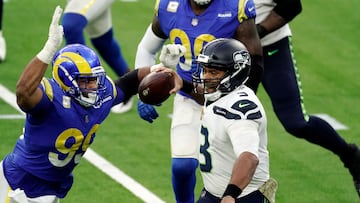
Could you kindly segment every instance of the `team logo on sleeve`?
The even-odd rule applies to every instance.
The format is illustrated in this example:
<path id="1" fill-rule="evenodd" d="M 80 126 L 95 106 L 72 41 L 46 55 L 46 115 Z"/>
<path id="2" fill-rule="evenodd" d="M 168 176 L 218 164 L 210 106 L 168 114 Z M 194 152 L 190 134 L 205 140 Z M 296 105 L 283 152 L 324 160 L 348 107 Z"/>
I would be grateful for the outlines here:
<path id="1" fill-rule="evenodd" d="M 179 2 L 174 1 L 170 1 L 168 4 L 167 9 L 168 12 L 176 13 L 179 5 Z"/>

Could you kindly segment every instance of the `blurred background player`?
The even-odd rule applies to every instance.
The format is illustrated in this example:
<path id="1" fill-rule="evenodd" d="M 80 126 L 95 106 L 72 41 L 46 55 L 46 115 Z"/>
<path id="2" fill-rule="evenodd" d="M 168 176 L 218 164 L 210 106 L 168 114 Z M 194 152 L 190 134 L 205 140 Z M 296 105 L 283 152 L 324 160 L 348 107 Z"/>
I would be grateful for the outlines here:
<path id="1" fill-rule="evenodd" d="M 244 84 L 249 75 L 251 64 L 250 54 L 242 43 L 234 39 L 229 39 L 219 38 L 208 43 L 202 50 L 197 59 L 197 63 L 199 64 L 197 72 L 193 75 L 193 82 L 196 87 L 203 87 L 205 102 L 203 115 L 201 121 L 201 141 L 199 162 L 204 188 L 197 203 L 218 203 L 222 202 L 261 203 L 269 201 L 259 189 L 268 181 L 270 184 L 269 154 L 267 148 L 267 119 L 263 106 L 253 91 Z M 274 188 L 267 187 L 267 194 L 272 190 L 272 196 L 275 196 L 276 185 Z"/>
<path id="2" fill-rule="evenodd" d="M 155 6 L 155 14 L 152 23 L 148 28 L 138 46 L 135 63 L 135 67 L 152 66 L 155 62 L 156 54 L 168 38 L 172 44 L 164 47 L 163 53 L 167 52 L 169 56 L 162 60 L 176 68 L 179 75 L 185 80 L 192 81 L 192 74 L 196 69 L 196 57 L 206 43 L 217 38 L 234 38 L 244 43 L 251 55 L 252 59 L 252 69 L 247 85 L 255 91 L 261 79 L 263 69 L 262 50 L 259 38 L 256 31 L 255 20 L 255 6 L 252 0 L 238 0 L 234 1 L 220 0 L 215 1 L 209 0 L 179 0 L 175 1 L 165 0 L 159 0 Z M 190 95 L 181 90 L 174 98 L 173 114 L 170 133 L 172 162 L 172 182 L 176 200 L 179 203 L 194 203 L 194 190 L 196 182 L 196 169 L 198 165 L 199 145 L 199 141 L 198 137 L 202 104 L 197 103 Z M 145 104 L 139 100 L 138 103 L 138 112 L 141 118 L 151 123 L 159 116 L 154 106 Z M 187 51 L 178 64 L 178 58 L 184 54 L 183 46 Z"/>
<path id="3" fill-rule="evenodd" d="M 295 62 L 292 41 L 292 34 L 288 23 L 294 19 L 302 10 L 301 0 L 289 0 L 285 1 L 279 0 L 254 0 L 256 6 L 257 14 L 256 20 L 257 28 L 263 48 L 264 58 L 264 74 L 262 84 L 270 98 L 276 115 L 287 132 L 296 137 L 304 139 L 311 143 L 318 145 L 330 151 L 339 156 L 346 168 L 348 168 L 353 178 L 356 190 L 360 197 L 360 151 L 356 144 L 349 144 L 338 134 L 334 128 L 321 118 L 307 114 L 304 106 L 300 80 L 298 71 Z"/>
<path id="4" fill-rule="evenodd" d="M 113 0 L 68 0 L 64 11 L 64 15 L 62 20 L 62 24 L 64 28 L 64 36 L 67 44 L 71 44 L 76 43 L 85 44 L 84 31 L 88 34 L 92 44 L 100 55 L 119 77 L 130 71 L 128 64 L 122 54 L 120 45 L 114 36 L 113 28 L 112 24 L 111 7 Z M 112 108 L 112 112 L 117 113 L 122 113 L 131 109 L 132 105 L 132 100 L 130 97 L 129 101 L 124 102 Z"/>
<path id="5" fill-rule="evenodd" d="M 138 85 L 145 75 L 156 70 L 151 68 L 141 68 L 131 71 L 114 82 L 107 76 L 98 56 L 93 50 L 81 44 L 73 44 L 67 45 L 59 50 L 63 39 L 63 29 L 59 22 L 63 10 L 58 6 L 55 10 L 49 30 L 48 38 L 42 50 L 27 64 L 18 80 L 16 87 L 16 94 L 17 104 L 26 114 L 26 118 L 23 133 L 18 139 L 12 152 L 6 155 L 0 163 L 0 203 L 58 203 L 60 199 L 65 197 L 73 185 L 73 171 L 88 148 L 93 142 L 99 127 L 109 114 L 113 106 L 137 94 Z M 181 79 L 173 69 L 160 70 L 170 72 L 176 76 L 174 81 L 175 85 L 173 91 L 177 91 L 182 85 Z M 52 78 L 44 78 L 49 63 L 52 63 Z"/>
<path id="6" fill-rule="evenodd" d="M 3 35 L 2 29 L 3 15 L 3 6 L 4 0 L 0 0 L 0 62 L 5 60 L 6 56 L 6 43 L 5 39 Z"/>

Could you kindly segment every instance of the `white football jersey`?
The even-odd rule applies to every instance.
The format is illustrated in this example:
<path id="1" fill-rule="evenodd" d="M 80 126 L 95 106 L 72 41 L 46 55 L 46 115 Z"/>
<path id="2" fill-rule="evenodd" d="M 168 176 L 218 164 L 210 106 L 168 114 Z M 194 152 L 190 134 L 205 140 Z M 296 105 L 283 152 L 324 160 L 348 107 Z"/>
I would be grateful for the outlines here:
<path id="1" fill-rule="evenodd" d="M 269 15 L 271 11 L 276 5 L 276 3 L 272 0 L 254 0 L 255 5 L 256 9 L 256 20 L 255 18 L 256 24 L 257 24 L 261 22 Z M 261 41 L 262 46 L 266 46 L 278 41 L 283 38 L 287 36 L 291 36 L 292 34 L 290 28 L 288 24 L 285 24 L 285 25 L 262 38 Z"/>
<path id="2" fill-rule="evenodd" d="M 257 97 L 251 89 L 245 86 L 241 86 L 236 90 L 207 106 L 204 111 L 202 120 L 200 140 L 200 167 L 205 189 L 217 197 L 221 197 L 225 189 L 229 182 L 232 173 L 233 165 L 238 156 L 243 152 L 250 152 L 256 155 L 259 160 L 259 164 L 251 181 L 247 187 L 243 190 L 241 196 L 244 196 L 258 189 L 270 177 L 269 172 L 269 159 L 267 147 L 267 134 L 266 130 L 267 122 L 265 112 L 262 105 Z"/>

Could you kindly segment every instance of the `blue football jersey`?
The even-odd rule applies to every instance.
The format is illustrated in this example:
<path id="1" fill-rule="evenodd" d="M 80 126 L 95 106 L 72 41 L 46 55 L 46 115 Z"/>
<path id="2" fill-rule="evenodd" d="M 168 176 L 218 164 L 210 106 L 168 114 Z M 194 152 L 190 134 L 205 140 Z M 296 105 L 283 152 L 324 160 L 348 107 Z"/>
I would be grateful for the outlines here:
<path id="1" fill-rule="evenodd" d="M 186 47 L 187 51 L 184 57 L 181 58 L 178 66 L 177 71 L 182 78 L 188 81 L 192 80 L 191 74 L 196 70 L 196 58 L 205 44 L 217 38 L 233 38 L 238 27 L 244 20 L 250 19 L 254 19 L 256 16 L 255 6 L 253 0 L 214 0 L 202 15 L 197 15 L 194 13 L 188 0 L 158 0 L 155 6 L 155 15 L 157 15 L 162 30 L 173 44 L 181 44 Z"/>
<path id="2" fill-rule="evenodd" d="M 50 79 L 43 79 L 40 87 L 43 92 L 43 97 L 39 104 L 33 109 L 27 113 L 24 131 L 18 140 L 12 153 L 5 157 L 3 164 L 4 164 L 5 175 L 10 185 L 13 189 L 20 188 L 26 191 L 27 197 L 35 197 L 47 194 L 56 195 L 59 197 L 64 197 L 71 187 L 73 180 L 71 172 L 80 161 L 87 148 L 92 144 L 97 130 L 109 113 L 112 106 L 122 100 L 123 96 L 122 91 L 115 86 L 111 80 L 106 80 L 106 93 L 102 103 L 96 106 L 85 108 L 70 97 L 58 86 L 56 82 Z"/>

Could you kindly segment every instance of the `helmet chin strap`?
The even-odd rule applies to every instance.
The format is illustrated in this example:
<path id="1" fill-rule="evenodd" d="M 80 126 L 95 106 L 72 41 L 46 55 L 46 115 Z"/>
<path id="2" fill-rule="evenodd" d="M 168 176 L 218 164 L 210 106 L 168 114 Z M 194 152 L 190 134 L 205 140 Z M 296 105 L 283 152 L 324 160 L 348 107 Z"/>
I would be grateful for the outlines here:
<path id="1" fill-rule="evenodd" d="M 216 91 L 212 93 L 208 93 L 204 94 L 204 96 L 208 102 L 209 101 L 212 102 L 218 100 L 221 96 L 222 95 L 221 91 L 217 90 Z"/>
<path id="2" fill-rule="evenodd" d="M 209 4 L 212 0 L 192 0 L 198 5 L 205 5 Z"/>

